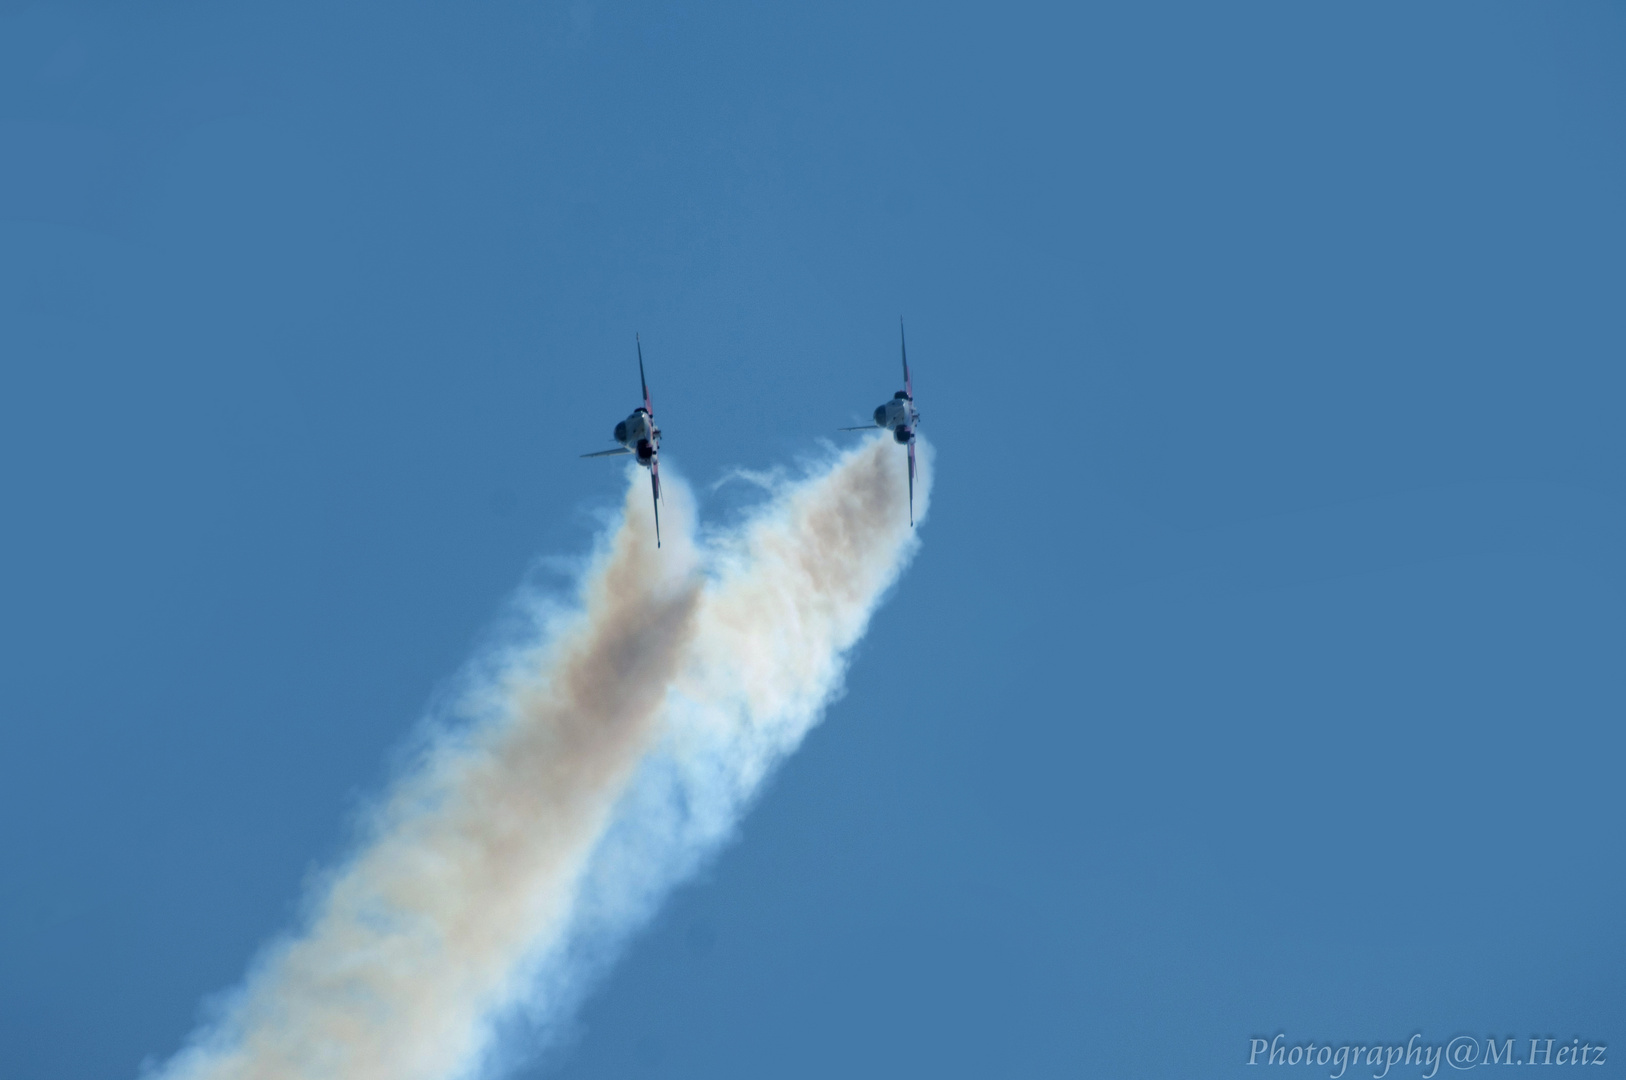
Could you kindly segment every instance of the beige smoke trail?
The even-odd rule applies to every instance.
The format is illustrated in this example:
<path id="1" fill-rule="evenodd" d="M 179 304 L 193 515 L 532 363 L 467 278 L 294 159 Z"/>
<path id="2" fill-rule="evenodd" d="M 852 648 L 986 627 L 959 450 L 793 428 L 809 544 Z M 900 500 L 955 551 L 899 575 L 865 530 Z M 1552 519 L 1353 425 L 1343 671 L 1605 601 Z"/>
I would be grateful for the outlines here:
<path id="1" fill-rule="evenodd" d="M 696 615 L 694 640 L 667 700 L 660 743 L 643 759 L 580 883 L 573 919 L 531 977 L 537 993 L 526 1003 L 530 1018 L 545 1031 L 569 1013 L 585 985 L 613 956 L 627 934 L 648 919 L 668 891 L 726 840 L 773 767 L 796 748 L 841 686 L 849 653 L 888 588 L 896 581 L 919 545 L 908 519 L 906 458 L 890 439 L 881 435 L 804 480 L 776 485 L 773 499 L 741 527 L 709 539 L 709 579 Z M 925 518 L 930 493 L 933 450 L 921 441 L 921 477 L 916 493 L 917 518 Z"/>
<path id="2" fill-rule="evenodd" d="M 360 851 L 321 887 L 306 928 L 267 954 L 215 1024 L 157 1074 L 162 1080 L 449 1080 L 485 1072 L 494 1060 L 493 1023 L 517 1009 L 546 1025 L 563 1019 L 596 969 L 583 960 L 582 943 L 617 941 L 647 915 L 668 887 L 722 841 L 768 770 L 796 745 L 839 686 L 846 655 L 917 544 L 906 519 L 902 453 L 877 438 L 801 482 L 788 484 L 744 525 L 697 547 L 682 486 L 667 485 L 676 496 L 666 547 L 656 552 L 641 482 L 630 487 L 622 523 L 584 581 L 582 612 L 493 688 L 503 703 L 491 719 L 460 736 L 442 738 L 389 795 Z M 916 507 L 923 513 L 930 477 L 923 471 Z"/>

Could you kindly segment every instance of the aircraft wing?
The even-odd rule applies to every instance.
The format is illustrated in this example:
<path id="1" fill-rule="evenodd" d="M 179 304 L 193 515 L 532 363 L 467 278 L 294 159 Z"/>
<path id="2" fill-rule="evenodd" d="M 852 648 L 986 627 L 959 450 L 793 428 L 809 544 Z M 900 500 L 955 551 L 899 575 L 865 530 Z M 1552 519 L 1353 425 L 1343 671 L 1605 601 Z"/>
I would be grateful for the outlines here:
<path id="1" fill-rule="evenodd" d="M 651 471 L 655 525 L 657 537 L 657 547 L 661 547 L 659 520 L 659 512 L 660 490 L 658 470 L 658 458 L 653 458 L 650 463 Z"/>
<path id="2" fill-rule="evenodd" d="M 852 427 L 844 427 L 837 429 L 841 431 L 857 431 L 876 430 L 877 425 L 873 424 L 869 424 L 867 425 Z"/>
<path id="3" fill-rule="evenodd" d="M 910 523 L 914 526 L 913 513 L 913 492 L 916 469 L 915 444 L 912 438 L 908 445 L 909 491 Z"/>
<path id="4" fill-rule="evenodd" d="M 912 402 L 912 383 L 907 363 L 906 346 L 904 335 L 903 321 L 900 316 L 900 345 L 905 386 L 905 392 Z"/>
<path id="5" fill-rule="evenodd" d="M 581 455 L 582 458 L 593 458 L 624 455 L 631 454 L 632 451 L 624 447 L 618 447 L 613 449 Z"/>
<path id="6" fill-rule="evenodd" d="M 640 378 L 646 413 L 652 417 L 653 413 L 652 404 L 644 372 L 644 367 L 641 355 L 641 338 L 635 334 L 635 342 L 637 347 L 640 371 Z"/>

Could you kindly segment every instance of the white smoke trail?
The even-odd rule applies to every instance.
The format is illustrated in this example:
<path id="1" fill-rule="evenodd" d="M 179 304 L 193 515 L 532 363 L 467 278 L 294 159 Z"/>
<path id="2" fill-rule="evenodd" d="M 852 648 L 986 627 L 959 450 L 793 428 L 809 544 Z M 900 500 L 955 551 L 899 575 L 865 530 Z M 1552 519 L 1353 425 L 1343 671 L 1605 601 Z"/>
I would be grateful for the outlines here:
<path id="1" fill-rule="evenodd" d="M 316 889 L 304 927 L 267 952 L 215 1021 L 155 1074 L 157 1080 L 454 1080 L 496 1070 L 498 1022 L 518 1012 L 547 1031 L 558 1026 L 625 935 L 647 918 L 666 891 L 725 838 L 765 776 L 796 745 L 840 686 L 847 654 L 918 545 L 907 519 L 903 456 L 888 440 L 877 437 L 798 482 L 785 483 L 744 525 L 696 541 L 686 490 L 672 483 L 667 546 L 656 552 L 641 474 L 629 490 L 622 522 L 584 578 L 582 607 L 484 689 L 486 719 L 458 733 L 444 733 L 388 794 L 357 853 Z M 916 516 L 927 509 L 931 453 L 923 443 Z"/>

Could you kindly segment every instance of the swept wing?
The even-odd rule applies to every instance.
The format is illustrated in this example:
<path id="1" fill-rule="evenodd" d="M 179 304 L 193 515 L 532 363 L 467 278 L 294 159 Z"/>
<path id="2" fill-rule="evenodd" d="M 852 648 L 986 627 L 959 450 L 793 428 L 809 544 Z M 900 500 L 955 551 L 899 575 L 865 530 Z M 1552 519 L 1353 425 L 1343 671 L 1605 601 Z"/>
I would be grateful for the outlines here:
<path id="1" fill-rule="evenodd" d="M 660 487 L 658 469 L 658 459 L 652 459 L 650 463 L 651 473 L 655 526 L 657 537 L 657 547 L 661 547 L 659 515 Z"/>
<path id="2" fill-rule="evenodd" d="M 909 488 L 909 507 L 911 528 L 914 526 L 913 513 L 913 492 L 916 469 L 915 445 L 912 438 L 908 444 Z"/>

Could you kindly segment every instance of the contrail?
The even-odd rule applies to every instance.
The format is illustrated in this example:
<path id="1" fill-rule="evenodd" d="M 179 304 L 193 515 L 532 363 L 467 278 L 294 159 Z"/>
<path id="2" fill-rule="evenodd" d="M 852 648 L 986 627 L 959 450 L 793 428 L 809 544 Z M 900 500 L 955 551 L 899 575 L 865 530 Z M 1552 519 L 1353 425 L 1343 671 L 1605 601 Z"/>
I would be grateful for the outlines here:
<path id="1" fill-rule="evenodd" d="M 799 480 L 776 483 L 768 502 L 735 527 L 697 535 L 687 491 L 671 483 L 670 538 L 657 552 L 642 484 L 631 484 L 620 522 L 583 575 L 578 610 L 548 620 L 540 641 L 509 656 L 464 702 L 481 719 L 441 731 L 381 800 L 355 853 L 311 890 L 303 925 L 271 947 L 182 1052 L 149 1074 L 150 1080 L 455 1080 L 501 1072 L 523 1046 L 555 1033 L 626 936 L 645 921 L 668 890 L 725 840 L 765 777 L 799 742 L 840 688 L 848 653 L 919 544 L 907 518 L 906 468 L 891 440 L 876 437 Z M 532 1036 L 512 1046 L 499 1036 L 517 1017 Z M 925 445 L 917 518 L 929 493 L 931 453 Z"/>

